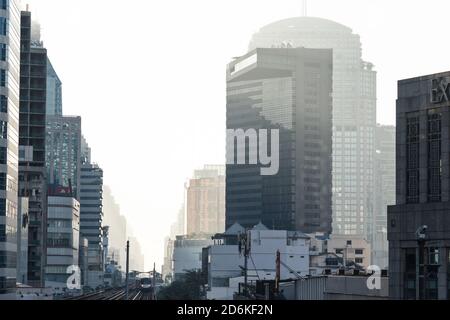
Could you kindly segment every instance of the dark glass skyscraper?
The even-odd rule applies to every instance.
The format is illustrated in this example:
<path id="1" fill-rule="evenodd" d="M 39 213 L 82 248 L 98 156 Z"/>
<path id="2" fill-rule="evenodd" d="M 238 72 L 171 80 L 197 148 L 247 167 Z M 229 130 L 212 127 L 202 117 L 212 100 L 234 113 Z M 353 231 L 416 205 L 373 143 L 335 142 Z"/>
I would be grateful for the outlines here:
<path id="1" fill-rule="evenodd" d="M 17 189 L 18 185 L 18 139 L 19 117 L 19 95 L 20 67 L 19 63 L 20 55 L 20 12 L 17 0 L 1 0 L 0 5 L 0 294 L 14 292 L 16 285 L 17 243 L 18 201 Z"/>
<path id="2" fill-rule="evenodd" d="M 332 51 L 327 49 L 281 48 L 255 49 L 230 63 L 227 72 L 227 129 L 247 129 L 279 129 L 279 169 L 276 175 L 261 175 L 261 165 L 228 163 L 226 173 L 226 222 L 227 228 L 237 222 L 246 227 L 251 227 L 261 222 L 270 228 L 311 232 L 331 232 L 332 214 L 331 197 L 332 123 Z M 234 147 L 236 140 L 227 142 L 227 160 L 234 159 L 239 148 Z M 246 151 L 250 151 L 247 144 Z"/>
<path id="3" fill-rule="evenodd" d="M 45 169 L 46 109 L 47 50 L 42 45 L 39 39 L 32 39 L 31 13 L 27 11 L 21 13 L 21 45 L 20 96 L 19 163 L 19 196 L 29 198 L 29 213 L 30 217 L 29 238 L 28 281 L 30 285 L 43 286 L 46 261 L 47 208 L 46 199 L 47 190 Z"/>

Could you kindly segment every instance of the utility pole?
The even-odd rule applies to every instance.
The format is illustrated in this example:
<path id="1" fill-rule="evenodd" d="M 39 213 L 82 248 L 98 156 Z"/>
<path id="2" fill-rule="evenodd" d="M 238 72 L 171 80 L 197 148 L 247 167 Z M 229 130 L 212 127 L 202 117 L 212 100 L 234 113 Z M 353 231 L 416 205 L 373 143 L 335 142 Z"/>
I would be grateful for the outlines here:
<path id="1" fill-rule="evenodd" d="M 275 287 L 276 293 L 279 293 L 280 282 L 281 278 L 281 257 L 280 250 L 277 250 L 276 257 L 276 270 L 275 283 Z"/>
<path id="2" fill-rule="evenodd" d="M 128 239 L 126 249 L 126 294 L 125 299 L 128 300 L 129 296 L 129 250 L 130 244 Z"/>
<path id="3" fill-rule="evenodd" d="M 248 258 L 250 254 L 250 238 L 248 232 L 244 232 L 246 233 L 240 235 L 239 240 L 239 252 L 244 255 L 244 289 L 243 293 L 247 298 L 248 294 Z"/>
<path id="4" fill-rule="evenodd" d="M 156 295 L 156 263 L 154 263 L 153 274 L 153 300 L 157 300 L 155 299 Z"/>

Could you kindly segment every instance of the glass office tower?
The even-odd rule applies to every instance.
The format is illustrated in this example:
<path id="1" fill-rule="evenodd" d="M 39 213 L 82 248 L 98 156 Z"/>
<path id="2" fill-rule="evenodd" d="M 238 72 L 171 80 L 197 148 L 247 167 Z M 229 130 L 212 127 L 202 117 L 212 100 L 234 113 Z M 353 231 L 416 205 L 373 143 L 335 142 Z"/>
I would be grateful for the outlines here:
<path id="1" fill-rule="evenodd" d="M 18 138 L 19 116 L 19 94 L 20 72 L 20 12 L 18 0 L 0 0 L 0 7 L 0 128 L 1 132 L 0 139 L 0 294 L 9 293 L 15 291 L 16 283 L 17 239 L 18 189 Z"/>
<path id="2" fill-rule="evenodd" d="M 279 169 L 276 175 L 261 176 L 261 164 L 246 164 L 228 163 L 226 170 L 226 223 L 227 229 L 237 222 L 246 227 L 252 227 L 261 222 L 271 229 L 296 230 L 308 233 L 317 232 L 331 233 L 331 166 L 332 144 L 332 51 L 324 49 L 286 48 L 268 48 L 254 50 L 230 63 L 227 72 L 227 129 L 279 129 Z M 236 156 L 238 148 L 230 139 L 227 143 L 227 156 L 228 162 Z M 246 151 L 250 151 L 247 144 Z"/>
<path id="3" fill-rule="evenodd" d="M 374 138 L 376 126 L 376 74 L 371 63 L 363 61 L 360 37 L 349 28 L 336 22 L 324 19 L 309 17 L 296 17 L 279 21 L 265 26 L 255 33 L 250 43 L 249 51 L 258 48 L 268 48 L 280 45 L 296 47 L 333 49 L 333 233 L 337 234 L 366 236 L 371 242 L 376 231 L 376 226 L 372 224 L 374 212 L 374 157 L 375 151 Z"/>

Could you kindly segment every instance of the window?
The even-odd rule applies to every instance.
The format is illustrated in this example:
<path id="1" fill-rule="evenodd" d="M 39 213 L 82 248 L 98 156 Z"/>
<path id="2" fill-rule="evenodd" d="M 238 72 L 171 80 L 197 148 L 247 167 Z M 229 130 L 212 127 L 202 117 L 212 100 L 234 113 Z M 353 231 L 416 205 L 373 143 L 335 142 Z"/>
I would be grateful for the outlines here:
<path id="1" fill-rule="evenodd" d="M 438 109 L 432 109 L 428 111 L 428 126 L 427 130 L 428 136 L 428 202 L 439 202 L 441 199 L 441 174 L 442 170 L 441 166 L 442 162 L 441 141 L 441 121 L 442 115 Z"/>
<path id="2" fill-rule="evenodd" d="M 355 258 L 355 263 L 360 264 L 364 263 L 363 262 L 363 258 Z"/>
<path id="3" fill-rule="evenodd" d="M 343 254 L 343 249 L 336 249 L 335 252 L 337 254 Z"/>
<path id="4" fill-rule="evenodd" d="M 419 128 L 419 115 L 415 113 L 407 116 L 407 121 L 406 125 L 407 129 L 406 146 L 407 157 L 406 184 L 406 191 L 407 203 L 417 203 L 419 200 Z"/>
<path id="5" fill-rule="evenodd" d="M 6 199 L 0 199 L 0 216 L 6 216 Z"/>
<path id="6" fill-rule="evenodd" d="M 6 173 L 0 173 L 0 190 L 6 191 Z"/>
<path id="7" fill-rule="evenodd" d="M 6 96 L 2 95 L 0 97 L 0 112 L 5 113 L 9 112 L 8 111 L 8 98 Z"/>
<path id="8" fill-rule="evenodd" d="M 7 79 L 6 70 L 2 69 L 0 71 L 0 86 L 2 87 L 6 87 Z"/>
<path id="9" fill-rule="evenodd" d="M 0 35 L 6 36 L 7 34 L 7 18 L 3 17 L 0 17 Z M 4 0 L 1 0 L 1 2 L 4 2 Z M 5 4 L 1 3 L 2 6 Z"/>
<path id="10" fill-rule="evenodd" d="M 356 249 L 355 252 L 355 254 L 359 255 L 363 255 L 364 254 L 364 250 L 362 249 Z"/>
<path id="11" fill-rule="evenodd" d="M 7 139 L 7 122 L 3 121 L 0 121 L 0 138 Z"/>
<path id="12" fill-rule="evenodd" d="M 8 0 L 0 0 L 0 9 L 6 10 L 8 7 Z"/>
<path id="13" fill-rule="evenodd" d="M 405 299 L 410 300 L 416 300 L 416 248 L 409 248 L 404 250 L 405 258 L 405 274 L 404 295 Z"/>
<path id="14" fill-rule="evenodd" d="M 7 59 L 7 45 L 2 43 L 1 45 L 0 43 L 0 60 L 2 61 L 6 61 Z"/>
<path id="15" fill-rule="evenodd" d="M 0 147 L 0 164 L 7 164 L 7 148 L 5 147 Z"/>

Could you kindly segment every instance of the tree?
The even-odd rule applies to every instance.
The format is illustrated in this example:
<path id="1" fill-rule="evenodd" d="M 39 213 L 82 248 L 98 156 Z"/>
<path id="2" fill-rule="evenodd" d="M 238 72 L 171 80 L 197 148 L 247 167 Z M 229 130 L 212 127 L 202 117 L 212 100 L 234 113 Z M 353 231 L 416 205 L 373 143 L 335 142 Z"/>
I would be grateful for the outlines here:
<path id="1" fill-rule="evenodd" d="M 161 289 L 158 294 L 158 300 L 200 300 L 201 296 L 201 289 L 204 284 L 202 273 L 201 271 L 191 270 L 192 271 L 187 271 L 185 275 L 180 279 L 173 282 L 168 286 Z"/>

